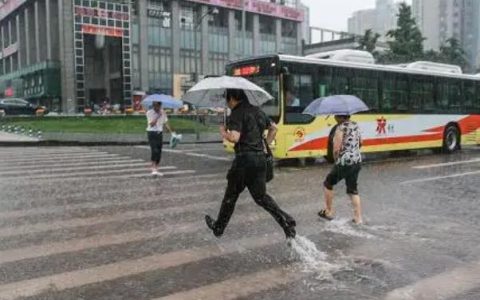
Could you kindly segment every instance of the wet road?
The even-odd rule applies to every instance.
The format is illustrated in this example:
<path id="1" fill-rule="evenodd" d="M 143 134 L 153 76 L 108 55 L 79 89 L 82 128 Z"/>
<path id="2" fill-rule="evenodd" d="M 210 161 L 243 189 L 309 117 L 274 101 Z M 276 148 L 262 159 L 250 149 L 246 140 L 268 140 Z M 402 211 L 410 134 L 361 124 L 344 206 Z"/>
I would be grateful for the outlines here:
<path id="1" fill-rule="evenodd" d="M 356 227 L 350 223 L 351 209 L 343 185 L 338 186 L 336 200 L 337 218 L 331 222 L 319 220 L 315 213 L 321 208 L 321 183 L 330 167 L 320 162 L 306 168 L 287 163 L 279 167 L 269 190 L 280 206 L 297 218 L 299 236 L 291 249 L 286 245 L 282 232 L 270 216 L 255 205 L 247 193 L 242 194 L 230 225 L 221 239 L 215 239 L 202 222 L 205 213 L 216 215 L 223 192 L 230 158 L 219 145 L 183 145 L 175 150 L 165 149 L 163 163 L 164 178 L 151 178 L 148 172 L 149 149 L 144 147 L 78 147 L 0 148 L 0 299 L 314 299 L 466 299 L 480 299 L 480 157 L 480 148 L 472 148 L 450 156 L 425 153 L 392 158 L 387 155 L 368 158 L 359 177 L 366 225 Z"/>

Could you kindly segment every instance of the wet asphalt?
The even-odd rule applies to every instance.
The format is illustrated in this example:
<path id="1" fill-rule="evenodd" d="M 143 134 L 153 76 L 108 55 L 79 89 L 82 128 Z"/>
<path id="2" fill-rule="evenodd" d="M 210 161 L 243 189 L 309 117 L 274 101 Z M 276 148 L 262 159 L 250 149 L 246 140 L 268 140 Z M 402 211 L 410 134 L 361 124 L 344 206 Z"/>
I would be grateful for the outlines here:
<path id="1" fill-rule="evenodd" d="M 164 177 L 152 178 L 148 171 L 149 149 L 143 146 L 93 147 L 48 147 L 0 148 L 0 299 L 315 299 L 480 299 L 480 280 L 467 284 L 472 275 L 463 269 L 479 266 L 480 258 L 480 147 L 469 148 L 452 155 L 433 154 L 429 151 L 367 156 L 360 175 L 359 186 L 366 224 L 360 227 L 351 223 L 352 213 L 343 182 L 336 188 L 336 219 L 330 222 L 318 218 L 316 214 L 322 206 L 322 182 L 331 167 L 320 159 L 313 164 L 304 166 L 295 161 L 281 162 L 276 170 L 276 178 L 267 188 L 279 205 L 297 219 L 298 246 L 288 247 L 281 230 L 271 217 L 254 203 L 246 191 L 241 195 L 231 222 L 222 238 L 216 239 L 203 223 L 204 214 L 217 214 L 226 183 L 225 177 L 231 158 L 218 143 L 197 145 L 181 145 L 173 150 L 166 146 L 162 160 Z M 455 281 L 441 279 L 456 271 Z M 414 295 L 422 289 L 423 296 Z"/>

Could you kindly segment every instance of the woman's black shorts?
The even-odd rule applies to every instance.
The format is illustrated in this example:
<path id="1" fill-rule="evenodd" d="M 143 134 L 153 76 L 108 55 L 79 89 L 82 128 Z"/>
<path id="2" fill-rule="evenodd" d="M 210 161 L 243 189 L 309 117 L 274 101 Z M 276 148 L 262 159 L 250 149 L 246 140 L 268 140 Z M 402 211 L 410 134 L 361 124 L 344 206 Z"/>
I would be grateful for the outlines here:
<path id="1" fill-rule="evenodd" d="M 358 177 L 361 168 L 361 164 L 356 164 L 352 165 L 345 165 L 347 166 L 339 165 L 335 165 L 331 171 L 327 176 L 324 182 L 324 186 L 331 191 L 335 185 L 342 180 L 345 179 L 346 184 L 347 188 L 347 194 L 353 195 L 357 195 L 358 193 L 357 185 Z"/>

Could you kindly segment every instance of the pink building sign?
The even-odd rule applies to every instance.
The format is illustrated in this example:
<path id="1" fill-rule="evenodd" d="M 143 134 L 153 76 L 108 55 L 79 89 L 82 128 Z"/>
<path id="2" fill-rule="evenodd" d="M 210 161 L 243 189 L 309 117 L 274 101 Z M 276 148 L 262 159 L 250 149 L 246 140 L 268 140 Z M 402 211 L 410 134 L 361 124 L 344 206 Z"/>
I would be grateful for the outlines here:
<path id="1" fill-rule="evenodd" d="M 229 8 L 233 9 L 242 10 L 242 5 L 244 1 L 245 1 L 245 10 L 249 12 L 257 13 L 272 16 L 291 20 L 301 22 L 304 18 L 304 12 L 301 10 L 295 8 L 279 5 L 273 3 L 256 0 L 191 0 L 189 1 L 194 2 L 201 3 L 209 5 Z"/>

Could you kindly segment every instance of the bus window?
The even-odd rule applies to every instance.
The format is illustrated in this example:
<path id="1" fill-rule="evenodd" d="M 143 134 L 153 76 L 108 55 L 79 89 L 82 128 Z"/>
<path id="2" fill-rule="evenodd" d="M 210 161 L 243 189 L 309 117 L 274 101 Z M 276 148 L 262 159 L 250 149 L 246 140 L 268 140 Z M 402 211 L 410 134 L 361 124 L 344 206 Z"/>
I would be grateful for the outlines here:
<path id="1" fill-rule="evenodd" d="M 473 105 L 473 110 L 469 113 L 480 113 L 480 82 L 476 82 L 478 83 L 475 83 L 476 90 L 475 97 Z"/>
<path id="2" fill-rule="evenodd" d="M 313 85 L 313 79 L 311 74 L 290 74 L 284 77 L 284 88 L 285 110 L 285 119 L 287 123 L 304 123 L 311 120 L 311 116 L 302 114 L 303 110 L 314 100 Z"/>
<path id="3" fill-rule="evenodd" d="M 370 111 L 377 111 L 379 107 L 378 98 L 378 71 L 357 70 L 353 70 L 353 75 L 351 81 L 351 89 L 350 94 L 354 95 L 358 97 L 364 101 L 370 109 Z"/>
<path id="4" fill-rule="evenodd" d="M 332 88 L 332 94 L 337 95 L 343 95 L 347 94 L 347 95 L 351 93 L 350 88 L 349 80 L 351 76 L 351 71 L 350 69 L 342 68 L 333 68 L 332 77 L 331 90 Z"/>
<path id="5" fill-rule="evenodd" d="M 424 76 L 415 76 L 411 78 L 410 84 L 411 92 L 411 103 L 410 107 L 413 112 L 434 112 L 435 107 L 434 104 L 434 82 L 433 78 Z"/>
<path id="6" fill-rule="evenodd" d="M 465 81 L 464 84 L 464 110 L 467 112 L 473 111 L 475 110 L 475 106 L 474 102 L 476 101 L 475 96 L 475 86 L 473 81 Z"/>
<path id="7" fill-rule="evenodd" d="M 436 105 L 438 113 L 458 113 L 462 111 L 463 99 L 462 91 L 461 86 L 461 81 L 456 79 L 439 79 L 437 82 L 437 92 Z"/>
<path id="8" fill-rule="evenodd" d="M 382 96 L 381 103 L 383 110 L 387 113 L 405 113 L 409 111 L 408 92 L 408 78 L 406 75 L 387 72 L 382 74 L 383 78 L 382 82 L 383 92 Z"/>

